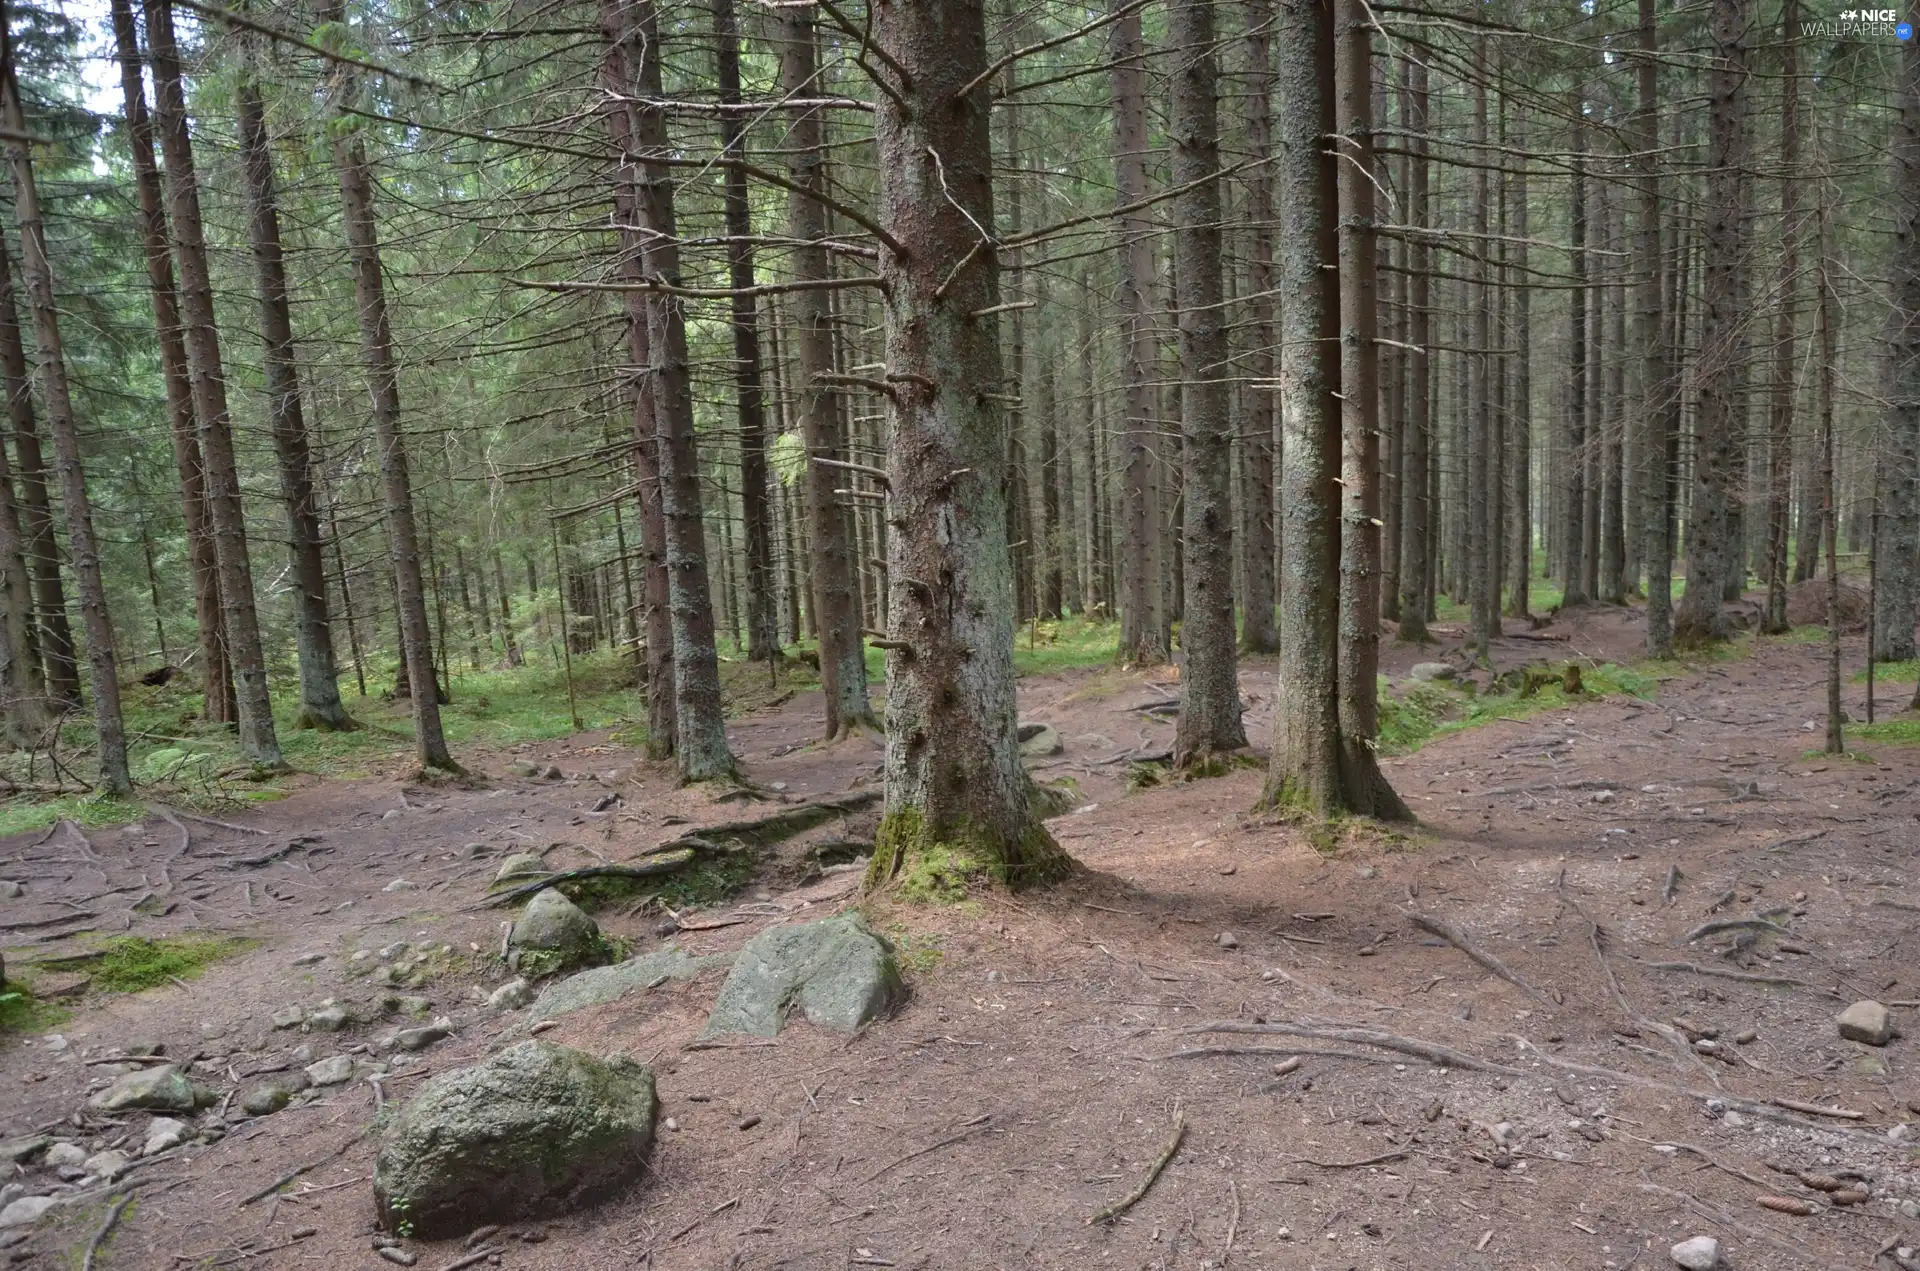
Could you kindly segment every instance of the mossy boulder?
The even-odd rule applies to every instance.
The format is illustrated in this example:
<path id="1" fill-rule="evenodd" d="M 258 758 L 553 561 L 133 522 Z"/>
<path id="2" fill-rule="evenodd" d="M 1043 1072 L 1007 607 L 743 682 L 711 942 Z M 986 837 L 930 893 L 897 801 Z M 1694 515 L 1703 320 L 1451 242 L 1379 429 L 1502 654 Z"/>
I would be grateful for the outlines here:
<path id="1" fill-rule="evenodd" d="M 635 1179 L 652 1144 L 657 1104 L 652 1071 L 627 1055 L 601 1060 L 577 1050 L 533 1039 L 507 1048 L 474 1067 L 451 1072 L 429 1082 L 385 1128 L 375 1160 L 374 1193 L 379 1220 L 385 1230 L 431 1240 L 458 1236 L 484 1224 L 553 1216 Z"/>
<path id="2" fill-rule="evenodd" d="M 693 956 L 671 946 L 611 965 L 586 970 L 549 984 L 540 994 L 523 1026 L 528 1026 L 582 1009 L 615 1001 L 634 991 L 643 991 L 668 980 L 690 980 L 708 967 L 730 965 L 735 957 L 731 954 Z"/>
<path id="3" fill-rule="evenodd" d="M 548 888 L 535 894 L 512 928 L 509 939 L 510 946 L 518 955 L 533 954 L 533 959 L 516 958 L 516 964 L 529 961 L 540 972 L 557 971 L 588 963 L 606 961 L 606 945 L 593 919 L 556 889 Z"/>
<path id="4" fill-rule="evenodd" d="M 815 923 L 777 927 L 759 934 L 742 949 L 719 995 L 702 1036 L 734 1033 L 773 1037 L 791 1010 L 797 1008 L 815 1026 L 849 1034 L 890 1012 L 906 994 L 891 947 L 868 927 L 859 914 L 850 911 Z"/>

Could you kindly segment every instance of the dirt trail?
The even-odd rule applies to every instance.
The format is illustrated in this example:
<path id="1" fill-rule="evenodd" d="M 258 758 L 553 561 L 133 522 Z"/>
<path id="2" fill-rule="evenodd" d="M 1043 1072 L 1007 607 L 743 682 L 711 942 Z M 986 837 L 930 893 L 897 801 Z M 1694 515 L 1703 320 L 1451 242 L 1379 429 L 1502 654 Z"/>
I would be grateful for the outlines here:
<path id="1" fill-rule="evenodd" d="M 519 1233 L 500 1263 L 517 1271 L 608 1268 L 1661 1267 L 1678 1239 L 1716 1235 L 1734 1269 L 1872 1265 L 1877 1252 L 1920 1241 L 1920 1177 L 1915 1038 L 1879 1050 L 1839 1040 L 1832 1016 L 1853 999 L 1920 1000 L 1917 867 L 1920 752 L 1873 745 L 1871 762 L 1803 758 L 1820 741 L 1822 649 L 1765 641 L 1751 654 L 1664 684 L 1654 704 L 1614 698 L 1448 736 L 1385 766 L 1422 825 L 1321 855 L 1298 829 L 1251 817 L 1259 773 L 1125 793 L 1126 758 L 1166 747 L 1172 684 L 1107 670 L 1025 681 L 1022 715 L 1055 723 L 1067 746 L 1039 775 L 1074 778 L 1084 802 L 1052 825 L 1088 870 L 1058 891 L 940 910 L 874 909 L 913 967 L 907 1007 L 853 1041 L 793 1025 L 775 1045 L 689 1050 L 718 984 L 714 974 L 562 1018 L 547 1038 L 593 1050 L 625 1049 L 658 1065 L 664 1129 L 645 1182 L 624 1199 Z M 146 1117 L 70 1119 L 130 1041 L 159 1042 L 222 1090 L 310 1045 L 316 1058 L 374 1041 L 383 997 L 419 991 L 462 1027 L 383 1082 L 388 1099 L 483 1054 L 507 1029 L 473 998 L 498 982 L 499 910 L 474 909 L 504 852 L 544 847 L 555 864 L 619 860 L 693 825 L 752 813 L 684 790 L 593 735 L 477 757 L 490 788 L 429 791 L 390 779 L 324 784 L 232 819 L 264 834 L 154 817 L 133 831 L 23 836 L 0 845 L 0 876 L 28 883 L 5 908 L 10 963 L 72 946 L 55 932 L 233 930 L 261 943 L 197 979 L 130 997 L 87 996 L 61 1037 L 0 1042 L 0 1138 L 61 1124 L 87 1147 L 140 1142 Z M 373 1086 L 359 1082 L 146 1163 L 131 1173 L 139 1195 L 96 1267 L 382 1268 L 370 1247 Z M 806 695 L 734 724 L 735 745 L 757 780 L 791 801 L 871 784 L 880 753 L 870 740 L 812 749 L 817 704 Z M 788 853 L 741 896 L 695 917 L 676 941 L 695 954 L 736 948 L 757 931 L 852 902 L 851 873 L 800 884 Z M 1555 624 L 1569 641 L 1503 640 L 1500 659 L 1630 656 L 1638 620 L 1600 610 Z M 7 1255 L 33 1266 L 73 1266 L 106 1212 L 99 1202 L 66 1208 Z M 376 1019 L 338 1034 L 275 1031 L 272 1012 L 332 996 Z M 384 988 L 365 972 L 397 941 L 440 949 L 427 988 Z M 1164 1146 L 1178 1108 L 1189 1128 L 1174 1163 L 1118 1223 L 1088 1226 L 1087 1217 L 1132 1189 Z M 1870 1200 L 1843 1208 L 1774 1166 L 1865 1178 Z M 1250 736 L 1269 730 L 1271 670 L 1246 675 Z M 660 943 L 659 914 L 600 917 L 643 951 Z M 1703 922 L 1763 916 L 1790 934 L 1737 931 L 1684 941 Z M 564 781 L 497 776 L 518 757 L 559 765 Z M 1408 919 L 1460 934 L 1516 984 Z M 1818 1211 L 1798 1218 L 1759 1206 L 1761 1194 L 1804 1198 Z M 456 1261 L 456 1243 L 414 1246 L 424 1269 Z M 1848 1121 L 1780 1108 L 1778 1099 L 1860 1113 Z M 1390 676 L 1436 652 L 1388 649 Z M 314 1161 L 275 1198 L 240 1202 Z"/>

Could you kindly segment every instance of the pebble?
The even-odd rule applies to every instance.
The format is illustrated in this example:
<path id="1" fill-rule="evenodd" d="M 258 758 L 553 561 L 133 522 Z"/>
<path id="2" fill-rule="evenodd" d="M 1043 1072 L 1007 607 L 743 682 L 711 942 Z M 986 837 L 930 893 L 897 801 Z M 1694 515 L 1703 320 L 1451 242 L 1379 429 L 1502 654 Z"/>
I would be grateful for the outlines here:
<path id="1" fill-rule="evenodd" d="M 743 1131 L 752 1129 L 760 1123 L 762 1118 L 757 1115 L 749 1115 L 741 1119 L 738 1123 L 738 1128 Z"/>
<path id="2" fill-rule="evenodd" d="M 382 890 L 389 893 L 409 891 L 415 889 L 415 884 L 402 876 L 393 880 L 386 885 Z"/>
<path id="3" fill-rule="evenodd" d="M 1757 1039 L 1757 1031 L 1750 1028 L 1737 1032 L 1732 1039 L 1735 1044 L 1742 1045 L 1749 1045 Z"/>
<path id="4" fill-rule="evenodd" d="M 297 1005 L 290 1005 L 274 1012 L 269 1018 L 274 1030 L 297 1028 L 304 1020 L 305 1016 L 304 1009 Z"/>
<path id="5" fill-rule="evenodd" d="M 1704 1236 L 1697 1236 L 1671 1246 L 1670 1255 L 1673 1262 L 1687 1271 L 1712 1271 L 1720 1265 L 1720 1246 L 1715 1238 Z"/>
<path id="6" fill-rule="evenodd" d="M 13 899 L 21 897 L 24 893 L 25 889 L 23 885 L 17 881 L 11 880 L 0 880 L 0 898 Z"/>
<path id="7" fill-rule="evenodd" d="M 664 1128 L 670 1131 L 676 1132 L 681 1128 L 676 1118 L 669 1116 L 663 1122 Z"/>
<path id="8" fill-rule="evenodd" d="M 1234 933 L 1229 931 L 1220 933 L 1216 938 L 1216 943 L 1221 947 L 1227 949 L 1235 949 L 1239 947 L 1240 941 Z"/>
<path id="9" fill-rule="evenodd" d="M 290 1054 L 290 1058 L 293 1063 L 303 1065 L 313 1061 L 313 1050 L 311 1046 L 304 1044 L 295 1048 Z"/>
<path id="10" fill-rule="evenodd" d="M 451 1036 L 453 1031 L 451 1020 L 444 1017 L 429 1025 L 400 1031 L 395 1037 L 395 1045 L 402 1051 L 418 1051 L 423 1050 Z"/>

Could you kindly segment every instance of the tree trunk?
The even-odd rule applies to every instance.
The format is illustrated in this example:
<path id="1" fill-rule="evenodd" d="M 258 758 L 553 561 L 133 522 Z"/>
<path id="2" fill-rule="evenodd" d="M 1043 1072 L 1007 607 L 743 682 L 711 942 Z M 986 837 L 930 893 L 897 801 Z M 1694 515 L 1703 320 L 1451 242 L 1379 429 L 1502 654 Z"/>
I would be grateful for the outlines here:
<path id="1" fill-rule="evenodd" d="M 1248 374 L 1252 380 L 1243 387 L 1246 405 L 1242 454 L 1244 501 L 1241 544 L 1243 584 L 1241 650 L 1249 654 L 1272 654 L 1278 650 L 1274 587 L 1275 571 L 1274 463 L 1275 394 L 1271 385 L 1275 375 L 1273 187 L 1270 167 L 1261 161 L 1247 172 L 1250 315 L 1252 324 Z M 1272 0 L 1246 0 L 1245 9 L 1248 80 L 1243 105 L 1248 151 L 1261 159 L 1272 153 Z"/>
<path id="2" fill-rule="evenodd" d="M 1154 284 L 1151 219 L 1143 209 L 1123 213 L 1118 217 L 1119 252 L 1120 370 L 1125 416 L 1126 463 L 1122 477 L 1126 516 L 1122 577 L 1120 661 L 1147 666 L 1165 661 L 1168 655 L 1167 624 L 1160 598 L 1159 519 L 1153 467 L 1155 423 L 1151 391 L 1154 355 L 1149 313 Z M 1145 72 L 1146 53 L 1139 10 L 1134 9 L 1115 21 L 1112 40 L 1112 101 L 1116 205 L 1129 208 L 1146 198 L 1148 149 Z"/>
<path id="3" fill-rule="evenodd" d="M 1713 55 L 1708 72 L 1709 117 L 1703 217 L 1705 230 L 1699 362 L 1691 379 L 1698 385 L 1692 491 L 1687 537 L 1687 586 L 1675 617 L 1675 638 L 1684 645 L 1724 639 L 1730 630 L 1721 598 L 1733 545 L 1729 538 L 1729 508 L 1740 438 L 1738 358 L 1745 315 L 1737 311 L 1738 281 L 1746 245 L 1739 172 L 1746 160 L 1745 89 L 1747 77 L 1745 44 L 1751 21 L 1750 0 L 1712 0 L 1710 20 Z M 1907 626 L 1911 643 L 1912 615 L 1909 606 Z"/>
<path id="4" fill-rule="evenodd" d="M 79 432 L 69 390 L 53 277 L 34 173 L 26 141 L 30 133 L 22 110 L 15 70 L 10 17 L 0 0 L 0 124 L 9 134 L 6 142 L 39 366 L 42 394 L 56 455 L 73 569 L 81 600 L 91 678 L 101 790 L 122 798 L 132 794 L 120 698 L 114 633 L 100 566 L 79 443 Z"/>
<path id="5" fill-rule="evenodd" d="M 1760 628 L 1766 633 L 1779 634 L 1788 631 L 1787 606 L 1791 487 L 1796 376 L 1801 221 L 1800 190 L 1804 178 L 1799 170 L 1800 146 L 1798 66 L 1799 0 L 1783 0 L 1781 23 L 1782 30 L 1780 180 L 1781 234 L 1778 292 L 1767 451 L 1767 520 L 1765 568 L 1768 596 Z"/>
<path id="6" fill-rule="evenodd" d="M 386 301 L 374 203 L 374 184 L 361 131 L 344 118 L 332 121 L 333 157 L 340 187 L 344 228 L 354 277 L 355 300 L 376 442 L 378 446 L 403 665 L 411 685 L 426 685 L 429 691 L 410 694 L 416 737 L 416 755 L 423 767 L 459 771 L 447 748 L 442 727 L 418 536 L 415 520 L 393 339 Z M 345 20 L 342 8 L 330 2 L 322 18 L 336 22 Z"/>
<path id="7" fill-rule="evenodd" d="M 754 661 L 772 661 L 779 653 L 775 619 L 773 558 L 768 499 L 765 420 L 757 301 L 745 291 L 755 285 L 751 213 L 745 171 L 729 166 L 723 173 L 730 285 L 736 292 L 731 301 L 735 391 L 739 433 L 747 656 Z M 723 105 L 741 101 L 740 44 L 734 0 L 713 0 L 719 97 Z M 724 153 L 745 159 L 742 116 L 723 113 L 720 125 Z"/>
<path id="8" fill-rule="evenodd" d="M 1473 42 L 1475 74 L 1473 136 L 1477 164 L 1471 175 L 1471 220 L 1478 247 L 1473 252 L 1471 351 L 1468 355 L 1470 417 L 1465 425 L 1468 496 L 1460 510 L 1467 519 L 1468 590 L 1470 605 L 1470 621 L 1467 644 L 1480 660 L 1491 660 L 1491 642 L 1499 634 L 1497 576 L 1493 563 L 1497 545 L 1488 530 L 1498 527 L 1489 514 L 1488 503 L 1497 503 L 1498 468 L 1493 449 L 1493 431 L 1496 426 L 1492 392 L 1493 303 L 1490 176 L 1487 165 L 1497 160 L 1488 147 L 1489 97 L 1486 41 Z"/>
<path id="9" fill-rule="evenodd" d="M 952 893 L 975 870 L 1014 885 L 1048 882 L 1072 867 L 1037 816 L 1034 789 L 1018 758 L 1013 661 L 1013 582 L 1001 475 L 1007 451 L 1005 412 L 981 390 L 1004 382 L 999 345 L 997 253 L 984 248 L 982 227 L 994 227 L 984 17 L 979 0 L 943 4 L 887 4 L 873 10 L 873 42 L 902 73 L 876 103 L 880 223 L 890 240 L 879 252 L 887 287 L 885 358 L 889 378 L 890 572 L 886 802 L 868 878 L 874 886 L 896 880 L 908 892 Z"/>
<path id="10" fill-rule="evenodd" d="M 1817 206 L 1818 265 L 1816 328 L 1818 343 L 1818 396 L 1822 518 L 1826 548 L 1827 576 L 1825 592 L 1827 616 L 1827 649 L 1825 753 L 1845 755 L 1841 631 L 1838 619 L 1841 585 L 1838 564 L 1839 523 L 1835 481 L 1834 411 L 1836 398 L 1837 364 L 1835 313 L 1838 306 L 1836 279 L 1838 264 L 1833 257 L 1826 165 L 1822 164 Z M 1814 153 L 1821 153 L 1817 126 Z"/>
<path id="11" fill-rule="evenodd" d="M 668 599 L 672 630 L 676 722 L 675 757 L 682 781 L 697 782 L 733 776 L 736 765 L 727 743 L 718 672 L 689 373 L 684 300 L 667 292 L 648 292 L 648 337 L 667 557 Z M 633 99 L 629 101 L 631 154 L 641 165 L 638 225 L 646 237 L 645 278 L 673 289 L 682 286 L 671 176 L 662 160 L 670 150 L 664 112 L 637 99 L 657 100 L 663 95 L 657 22 L 652 0 L 609 0 L 616 5 L 618 48 Z"/>
<path id="12" fill-rule="evenodd" d="M 1514 347 L 1514 373 L 1506 426 L 1508 527 L 1510 534 L 1508 575 L 1512 583 L 1506 613 L 1518 617 L 1529 617 L 1533 548 L 1531 465 L 1533 442 L 1531 423 L 1531 293 L 1529 263 L 1530 214 L 1528 176 L 1524 165 L 1517 165 L 1506 177 L 1509 230 L 1514 240 L 1510 248 L 1513 280 L 1510 338 Z M 1527 152 L 1529 140 L 1529 120 L 1525 103 L 1513 102 L 1510 107 L 1512 120 L 1511 144 L 1516 151 Z"/>
<path id="13" fill-rule="evenodd" d="M 173 30 L 171 0 L 150 0 L 147 6 L 148 33 L 156 96 L 154 120 L 164 160 L 170 224 L 180 279 L 181 314 L 204 465 L 206 499 L 213 535 L 227 641 L 237 691 L 239 748 L 242 758 L 261 769 L 284 767 L 277 737 L 256 608 L 237 461 L 228 407 L 211 280 L 179 61 Z"/>
<path id="14" fill-rule="evenodd" d="M 120 64 L 129 149 L 139 205 L 142 239 L 169 415 L 170 436 L 180 488 L 195 603 L 204 702 L 203 719 L 212 723 L 235 723 L 238 710 L 227 652 L 216 556 L 205 495 L 204 472 L 178 303 L 161 180 L 153 155 L 152 125 L 147 109 L 140 51 L 131 0 L 111 0 L 111 16 Z M 9 344 L 17 350 L 18 340 L 0 329 L 0 359 L 8 358 Z M 10 305 L 0 312 L 0 323 L 11 324 Z M 25 404 L 31 426 L 31 401 Z"/>
<path id="15" fill-rule="evenodd" d="M 1599 289 L 1606 318 L 1605 407 L 1599 599 L 1611 604 L 1626 603 L 1625 473 L 1624 469 L 1626 329 L 1625 313 L 1624 216 L 1620 197 L 1608 185 L 1601 198 L 1604 240 L 1609 251 L 1620 254 L 1607 256 L 1604 286 Z"/>
<path id="16" fill-rule="evenodd" d="M 294 594 L 294 625 L 300 684 L 300 708 L 294 726 L 330 732 L 356 728 L 340 699 L 321 537 L 313 480 L 311 451 L 303 412 L 271 154 L 263 100 L 249 73 L 237 86 L 243 175 L 249 207 L 249 235 L 257 278 L 268 408 L 288 526 L 288 546 Z"/>
<path id="17" fill-rule="evenodd" d="M 1406 210 L 1417 235 L 1408 245 L 1408 343 L 1414 346 L 1407 357 L 1409 417 L 1405 425 L 1401 477 L 1400 617 L 1397 638 L 1404 642 L 1426 643 L 1431 588 L 1429 528 L 1431 517 L 1432 372 L 1437 360 L 1429 348 L 1433 330 L 1431 310 L 1431 246 L 1418 231 L 1427 227 L 1430 218 L 1429 181 L 1425 134 L 1428 126 L 1428 68 L 1423 57 L 1410 58 L 1404 117 L 1412 151 Z"/>
<path id="18" fill-rule="evenodd" d="M 1574 282 L 1569 293 L 1569 391 L 1565 425 L 1564 511 L 1561 551 L 1564 573 L 1562 606 L 1569 607 L 1587 603 L 1591 593 L 1586 588 L 1587 567 L 1585 562 L 1588 448 L 1587 428 L 1588 348 L 1587 298 L 1588 259 L 1585 248 L 1587 232 L 1587 196 L 1584 161 L 1585 133 L 1580 113 L 1585 105 L 1578 93 L 1574 100 L 1573 155 L 1570 172 L 1571 206 L 1569 257 Z"/>
<path id="19" fill-rule="evenodd" d="M 1221 271 L 1221 217 L 1214 0 L 1173 0 L 1168 36 L 1178 52 L 1172 83 L 1172 180 L 1181 193 L 1174 200 L 1181 414 L 1186 472 L 1183 497 L 1185 550 L 1181 704 L 1173 750 L 1176 767 L 1205 766 L 1215 753 L 1245 747 L 1238 687 L 1233 593 L 1233 521 L 1228 378 L 1230 374 Z"/>
<path id="20" fill-rule="evenodd" d="M 1333 10 L 1337 27 L 1336 74 L 1338 113 L 1335 119 L 1341 161 L 1337 166 L 1338 310 L 1341 404 L 1340 552 L 1338 682 L 1344 801 L 1346 809 L 1385 819 L 1409 819 L 1408 811 L 1386 780 L 1377 763 L 1378 710 L 1377 701 L 1381 555 L 1380 534 L 1379 351 L 1376 322 L 1375 160 L 1371 36 L 1374 21 L 1364 0 L 1337 0 Z"/>
<path id="21" fill-rule="evenodd" d="M 818 634 L 826 735 L 830 741 L 856 731 L 879 728 L 870 703 L 860 617 L 860 592 L 854 572 L 852 516 L 834 489 L 848 484 L 845 472 L 810 460 L 803 475 L 810 543 L 811 617 Z M 834 373 L 834 333 L 826 291 L 800 289 L 788 297 L 797 331 L 793 344 L 797 357 L 794 407 L 809 459 L 848 460 L 833 392 L 819 378 Z M 825 128 L 820 110 L 796 107 L 787 140 L 789 179 L 799 188 L 788 199 L 789 234 L 799 243 L 792 256 L 795 282 L 825 281 L 830 275 L 830 261 L 822 242 L 827 232 L 825 208 L 807 192 L 824 192 L 827 186 Z M 782 91 L 797 97 L 813 92 L 816 69 L 816 31 L 809 8 L 785 9 L 781 62 Z"/>
<path id="22" fill-rule="evenodd" d="M 1638 44 L 1642 55 L 1637 67 L 1637 96 L 1633 133 L 1639 153 L 1638 211 L 1635 250 L 1640 270 L 1635 336 L 1639 360 L 1645 444 L 1641 468 L 1646 485 L 1646 515 L 1641 528 L 1647 585 L 1647 650 L 1649 657 L 1664 658 L 1672 656 L 1672 504 L 1674 475 L 1668 455 L 1677 438 L 1679 396 L 1666 359 L 1659 164 L 1658 39 L 1656 0 L 1638 0 Z"/>
<path id="23" fill-rule="evenodd" d="M 1920 50 L 1911 39 L 1901 43 L 1897 95 L 1899 113 L 1892 140 L 1893 238 L 1888 266 L 1889 292 L 1886 344 L 1889 359 L 1886 462 L 1881 524 L 1883 535 L 1877 556 L 1879 580 L 1875 627 L 1878 658 L 1891 661 L 1914 658 L 1916 607 L 1920 605 L 1920 579 L 1916 579 L 1916 553 L 1920 553 L 1920 438 Z"/>

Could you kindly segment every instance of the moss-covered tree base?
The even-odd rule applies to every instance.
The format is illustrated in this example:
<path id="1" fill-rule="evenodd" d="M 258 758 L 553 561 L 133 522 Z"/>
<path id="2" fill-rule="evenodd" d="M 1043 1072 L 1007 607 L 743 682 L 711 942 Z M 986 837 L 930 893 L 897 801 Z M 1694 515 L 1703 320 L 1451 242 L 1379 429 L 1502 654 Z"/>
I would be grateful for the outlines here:
<path id="1" fill-rule="evenodd" d="M 953 904 L 965 898 L 971 888 L 983 884 L 1019 889 L 1057 882 L 1078 869 L 1078 863 L 1059 846 L 1037 816 L 1029 821 L 1023 833 L 1011 841 L 985 830 L 965 828 L 939 835 L 930 830 L 918 808 L 887 813 L 876 832 L 874 853 L 864 883 L 868 891 L 887 891 L 912 901 Z"/>

